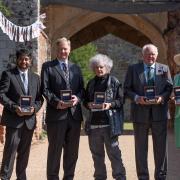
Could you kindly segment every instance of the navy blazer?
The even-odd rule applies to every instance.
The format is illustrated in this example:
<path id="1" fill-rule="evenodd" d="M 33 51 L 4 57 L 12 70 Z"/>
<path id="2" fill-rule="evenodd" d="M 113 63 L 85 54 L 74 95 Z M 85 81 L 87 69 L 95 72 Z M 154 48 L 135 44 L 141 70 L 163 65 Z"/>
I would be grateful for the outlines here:
<path id="1" fill-rule="evenodd" d="M 44 63 L 42 67 L 41 77 L 42 79 L 42 88 L 43 94 L 47 101 L 46 120 L 47 124 L 49 122 L 55 122 L 61 120 L 65 120 L 67 117 L 68 111 L 70 110 L 74 119 L 80 121 L 82 121 L 82 114 L 81 105 L 80 103 L 84 95 L 84 86 L 82 74 L 80 68 L 75 64 L 69 61 L 68 60 L 69 77 L 70 89 L 72 90 L 72 94 L 77 96 L 80 100 L 78 104 L 70 108 L 64 109 L 57 109 L 58 102 L 60 101 L 60 92 L 61 90 L 65 90 L 67 89 L 66 84 L 66 79 L 64 76 L 63 71 L 60 66 L 59 62 L 56 58 L 55 60 L 49 61 Z"/>
<path id="2" fill-rule="evenodd" d="M 17 106 L 20 106 L 20 96 L 22 95 L 26 95 L 25 91 L 24 86 L 21 80 L 19 70 L 18 72 L 17 66 L 16 68 L 5 71 L 2 74 L 0 82 L 0 102 L 4 107 L 1 120 L 1 125 L 5 125 L 6 126 L 16 128 L 20 128 L 25 122 L 27 127 L 27 128 L 31 129 L 35 128 L 36 121 L 36 117 L 35 115 L 41 107 L 43 103 L 43 98 L 41 94 L 40 79 L 38 75 L 28 70 L 28 91 L 30 96 L 31 94 L 32 98 L 32 105 L 35 109 L 35 112 L 30 116 L 21 116 L 23 117 L 18 116 L 15 110 Z"/>
<path id="3" fill-rule="evenodd" d="M 141 63 L 130 65 L 126 74 L 124 85 L 124 94 L 126 98 L 130 98 L 131 100 L 131 117 L 132 121 L 137 122 L 148 122 L 150 117 L 149 115 L 151 110 L 152 110 L 152 117 L 151 117 L 153 121 L 160 121 L 167 120 L 168 102 L 170 96 L 173 88 L 173 84 L 170 73 L 169 67 L 166 65 L 158 63 L 155 63 L 155 79 L 156 95 L 158 96 L 162 96 L 164 100 L 164 104 L 152 105 L 144 105 L 136 104 L 135 99 L 136 95 L 140 96 L 144 96 L 144 88 L 146 85 L 146 81 L 144 71 L 144 65 L 141 61 Z"/>

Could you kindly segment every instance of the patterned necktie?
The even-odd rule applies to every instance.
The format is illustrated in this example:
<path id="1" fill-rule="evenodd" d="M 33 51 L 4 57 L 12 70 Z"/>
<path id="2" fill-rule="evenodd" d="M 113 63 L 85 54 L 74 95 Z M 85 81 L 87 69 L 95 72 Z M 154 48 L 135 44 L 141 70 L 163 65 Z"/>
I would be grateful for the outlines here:
<path id="1" fill-rule="evenodd" d="M 66 63 L 62 63 L 63 73 L 64 71 L 64 76 L 66 81 L 67 89 L 70 89 L 69 78 L 69 73 L 68 68 Z"/>
<path id="2" fill-rule="evenodd" d="M 25 73 L 20 74 L 22 75 L 23 83 L 25 82 Z"/>
<path id="3" fill-rule="evenodd" d="M 148 66 L 147 69 L 147 85 L 150 86 L 154 86 L 154 69 L 150 66 Z"/>
<path id="4" fill-rule="evenodd" d="M 21 74 L 22 78 L 24 87 L 26 94 L 28 94 L 28 83 L 26 78 L 25 73 L 23 73 Z"/>

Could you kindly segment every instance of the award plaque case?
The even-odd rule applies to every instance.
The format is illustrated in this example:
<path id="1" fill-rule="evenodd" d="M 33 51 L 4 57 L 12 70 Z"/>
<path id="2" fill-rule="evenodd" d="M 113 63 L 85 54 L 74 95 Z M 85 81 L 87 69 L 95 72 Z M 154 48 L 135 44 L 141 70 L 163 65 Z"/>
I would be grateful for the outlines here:
<path id="1" fill-rule="evenodd" d="M 31 108 L 32 96 L 21 96 L 20 99 L 20 103 L 21 111 L 24 113 L 30 113 L 31 112 Z"/>
<path id="2" fill-rule="evenodd" d="M 101 104 L 105 102 L 105 92 L 95 92 L 94 97 L 94 103 L 97 104 Z"/>
<path id="3" fill-rule="evenodd" d="M 99 110 L 103 108 L 103 104 L 106 100 L 105 92 L 95 92 L 94 95 L 94 102 L 93 109 L 99 109 Z"/>
<path id="4" fill-rule="evenodd" d="M 155 86 L 145 86 L 144 88 L 145 100 L 147 104 L 157 104 L 156 90 Z"/>
<path id="5" fill-rule="evenodd" d="M 174 87 L 175 103 L 175 105 L 180 105 L 180 86 L 178 86 Z"/>
<path id="6" fill-rule="evenodd" d="M 61 100 L 66 104 L 71 106 L 72 104 L 72 100 L 71 102 L 72 98 L 72 90 L 61 90 L 60 92 Z"/>

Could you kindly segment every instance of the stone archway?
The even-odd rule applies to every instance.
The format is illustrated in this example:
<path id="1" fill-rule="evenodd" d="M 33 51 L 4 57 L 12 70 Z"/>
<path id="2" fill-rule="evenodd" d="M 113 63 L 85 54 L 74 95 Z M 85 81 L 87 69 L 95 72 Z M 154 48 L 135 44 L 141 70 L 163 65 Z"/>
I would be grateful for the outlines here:
<path id="1" fill-rule="evenodd" d="M 96 22 L 106 18 L 113 18 L 113 19 L 125 24 L 125 25 L 130 27 L 135 30 L 140 33 L 143 34 L 146 40 L 149 39 L 149 42 L 151 42 L 155 44 L 155 45 L 159 47 L 159 61 L 165 63 L 167 63 L 166 59 L 167 55 L 167 47 L 164 39 L 163 38 L 162 34 L 158 28 L 154 26 L 151 22 L 141 16 L 137 15 L 117 14 L 109 14 L 94 12 L 83 11 L 78 13 L 67 21 L 66 21 L 54 30 L 51 36 L 52 36 L 52 42 L 55 42 L 56 39 L 62 36 L 65 36 L 69 38 L 73 37 L 74 35 L 83 29 Z M 54 49 L 55 49 L 53 44 L 52 48 L 52 52 L 53 56 L 55 54 Z M 148 41 L 144 41 L 144 45 L 146 42 Z M 139 44 L 143 44 L 143 41 L 142 43 Z"/>
<path id="2" fill-rule="evenodd" d="M 139 31 L 124 23 L 114 18 L 110 17 L 106 17 L 104 18 L 99 20 L 89 25 L 85 28 L 79 31 L 72 36 L 71 37 L 70 39 L 72 43 L 72 49 L 75 49 L 95 40 L 100 38 L 108 34 L 112 34 L 124 40 L 140 47 L 141 47 L 146 43 L 151 43 L 151 41 L 143 34 Z"/>

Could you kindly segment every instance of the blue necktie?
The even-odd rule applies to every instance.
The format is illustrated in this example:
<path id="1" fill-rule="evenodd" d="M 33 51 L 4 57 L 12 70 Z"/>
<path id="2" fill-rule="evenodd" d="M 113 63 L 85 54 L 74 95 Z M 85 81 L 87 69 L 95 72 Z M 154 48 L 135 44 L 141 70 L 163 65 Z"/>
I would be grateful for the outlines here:
<path id="1" fill-rule="evenodd" d="M 28 94 L 28 84 L 27 80 L 25 76 L 25 73 L 23 73 L 21 74 L 22 78 L 24 87 L 26 94 Z"/>
<path id="2" fill-rule="evenodd" d="M 67 67 L 66 63 L 62 63 L 63 70 L 66 74 L 67 72 Z"/>
<path id="3" fill-rule="evenodd" d="M 25 82 L 25 73 L 20 74 L 22 75 L 23 83 Z"/>

